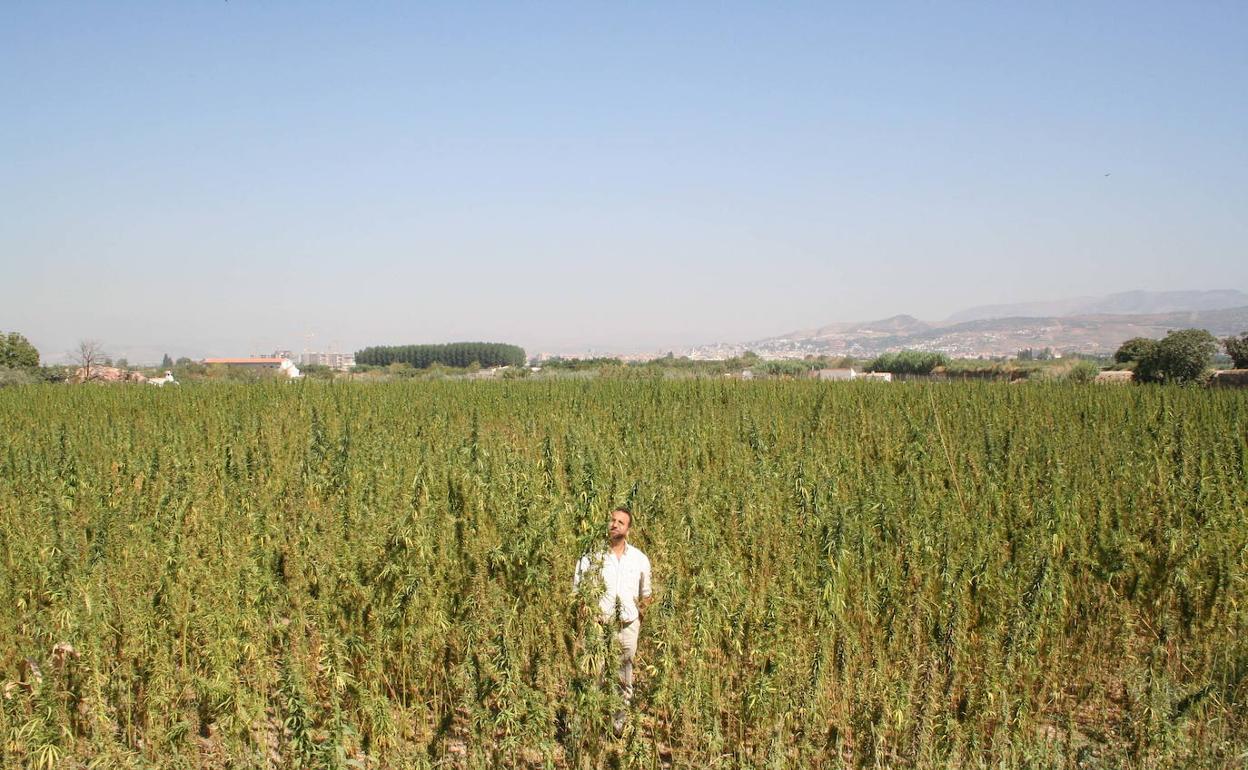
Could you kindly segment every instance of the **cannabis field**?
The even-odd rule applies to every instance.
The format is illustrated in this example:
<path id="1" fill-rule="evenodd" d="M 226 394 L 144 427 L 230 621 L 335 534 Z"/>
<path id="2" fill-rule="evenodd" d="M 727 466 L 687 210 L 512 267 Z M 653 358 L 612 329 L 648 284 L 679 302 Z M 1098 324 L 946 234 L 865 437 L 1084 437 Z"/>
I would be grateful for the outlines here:
<path id="1" fill-rule="evenodd" d="M 605 380 L 581 382 L 206 385 L 175 388 L 37 386 L 0 391 L 0 765 L 19 767 L 1105 767 L 1240 766 L 1248 754 L 1248 392 L 1147 387 Z M 578 555 L 600 544 L 610 506 L 624 501 L 635 510 L 633 540 L 654 562 L 657 597 L 642 626 L 635 706 L 622 736 L 611 734 L 613 651 L 600 625 L 578 613 L 570 582 Z"/>

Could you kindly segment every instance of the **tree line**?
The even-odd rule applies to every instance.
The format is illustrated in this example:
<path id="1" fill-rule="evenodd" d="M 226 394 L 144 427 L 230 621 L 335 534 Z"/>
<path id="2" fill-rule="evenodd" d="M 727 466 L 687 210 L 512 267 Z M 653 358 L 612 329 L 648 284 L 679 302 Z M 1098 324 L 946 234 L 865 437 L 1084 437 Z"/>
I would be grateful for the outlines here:
<path id="1" fill-rule="evenodd" d="M 920 375 L 925 375 L 929 374 L 938 367 L 947 366 L 949 362 L 948 357 L 940 353 L 909 350 L 886 353 L 879 356 L 868 365 L 867 370 L 873 372 L 887 372 L 895 374 Z"/>
<path id="2" fill-rule="evenodd" d="M 356 364 L 374 366 L 385 366 L 395 363 L 404 363 L 416 368 L 427 368 L 436 364 L 453 367 L 466 367 L 475 363 L 482 367 L 523 366 L 526 362 L 525 350 L 517 346 L 503 343 L 471 342 L 457 343 L 367 347 L 355 353 Z"/>

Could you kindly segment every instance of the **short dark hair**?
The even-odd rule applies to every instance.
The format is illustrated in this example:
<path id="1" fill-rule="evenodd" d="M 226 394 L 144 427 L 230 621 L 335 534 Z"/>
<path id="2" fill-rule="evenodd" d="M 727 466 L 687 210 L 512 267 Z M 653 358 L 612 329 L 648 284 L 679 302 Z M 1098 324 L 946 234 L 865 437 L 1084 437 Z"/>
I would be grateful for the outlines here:
<path id="1" fill-rule="evenodd" d="M 629 518 L 629 525 L 631 526 L 633 519 L 633 513 L 630 506 L 627 504 L 621 504 L 614 507 L 611 512 L 623 512 L 627 514 Z"/>

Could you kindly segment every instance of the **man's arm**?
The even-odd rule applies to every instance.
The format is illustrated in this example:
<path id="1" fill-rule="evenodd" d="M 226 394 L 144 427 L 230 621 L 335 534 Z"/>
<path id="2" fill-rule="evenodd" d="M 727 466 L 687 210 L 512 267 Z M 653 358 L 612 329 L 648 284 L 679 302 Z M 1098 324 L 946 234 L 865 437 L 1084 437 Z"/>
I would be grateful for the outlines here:
<path id="1" fill-rule="evenodd" d="M 639 574 L 638 599 L 636 605 L 637 606 L 639 618 L 644 614 L 646 610 L 654 600 L 650 570 L 650 566 L 647 559 L 645 569 Z"/>

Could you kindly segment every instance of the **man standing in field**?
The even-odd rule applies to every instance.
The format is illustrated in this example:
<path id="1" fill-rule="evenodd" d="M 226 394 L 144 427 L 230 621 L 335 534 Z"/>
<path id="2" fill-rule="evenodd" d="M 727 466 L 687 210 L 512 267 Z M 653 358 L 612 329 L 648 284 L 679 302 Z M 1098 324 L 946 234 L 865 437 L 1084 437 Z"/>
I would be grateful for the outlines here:
<path id="1" fill-rule="evenodd" d="M 603 591 L 598 602 L 601 621 L 614 629 L 621 652 L 618 676 L 622 695 L 626 704 L 630 703 L 633 695 L 633 664 L 638 642 L 642 613 L 652 600 L 651 565 L 645 553 L 627 543 L 632 520 L 631 510 L 626 506 L 619 506 L 611 512 L 608 525 L 608 548 L 602 552 L 582 557 L 577 564 L 573 585 L 575 591 L 585 576 L 600 574 L 603 584 Z M 623 711 L 615 715 L 614 724 L 617 734 L 622 731 L 626 715 Z"/>

